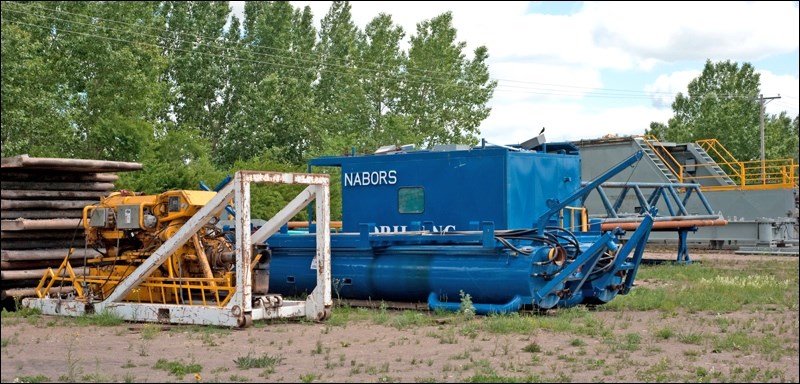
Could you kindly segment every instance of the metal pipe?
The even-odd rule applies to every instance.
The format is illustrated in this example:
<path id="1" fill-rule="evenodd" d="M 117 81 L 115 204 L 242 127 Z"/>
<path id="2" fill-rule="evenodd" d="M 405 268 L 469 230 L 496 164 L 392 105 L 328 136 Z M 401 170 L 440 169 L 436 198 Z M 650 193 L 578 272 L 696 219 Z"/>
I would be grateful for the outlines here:
<path id="1" fill-rule="evenodd" d="M 72 229 L 80 227 L 82 219 L 62 218 L 56 218 L 58 219 L 36 220 L 25 219 L 9 220 L 3 220 L 0 224 L 0 230 L 7 231 L 32 230 L 68 229 Z"/>
<path id="2" fill-rule="evenodd" d="M 48 269 L 16 270 L 11 271 L 5 270 L 0 271 L 0 280 L 39 280 L 47 273 Z M 73 269 L 76 275 L 81 276 L 89 272 L 86 268 L 78 267 Z M 67 276 L 68 274 L 66 270 L 62 270 L 61 277 Z"/>
<path id="3" fill-rule="evenodd" d="M 77 159 L 34 157 L 30 157 L 26 154 L 8 158 L 3 158 L 0 164 L 0 168 L 24 168 L 49 169 L 66 171 L 71 170 L 85 172 L 102 172 L 125 171 L 141 170 L 143 167 L 141 163 L 114 161 L 99 160 Z"/>
<path id="4" fill-rule="evenodd" d="M 2 210 L 0 213 L 0 219 L 5 220 L 28 219 L 32 219 L 36 220 L 41 219 L 64 219 L 73 218 L 77 219 L 82 218 L 82 210 Z"/>
<path id="5" fill-rule="evenodd" d="M 36 209 L 54 209 L 58 210 L 69 209 L 82 209 L 88 205 L 96 204 L 99 201 L 91 200 L 10 200 L 2 199 L 0 202 L 0 209 L 5 210 Z"/>
<path id="6" fill-rule="evenodd" d="M 65 173 L 57 171 L 52 171 L 45 173 L 41 171 L 37 172 L 32 169 L 30 173 L 26 170 L 3 172 L 3 180 L 26 181 L 41 181 L 68 182 L 90 181 L 113 182 L 119 179 L 118 175 L 111 173 Z"/>
<path id="7" fill-rule="evenodd" d="M 105 252 L 104 248 L 100 250 L 88 249 L 75 249 L 70 255 L 70 249 L 62 248 L 64 249 L 39 249 L 17 250 L 2 250 L 2 261 L 25 261 L 48 260 L 62 260 L 69 254 L 69 259 L 79 259 L 84 257 L 91 258 L 102 256 L 101 252 Z"/>
<path id="8" fill-rule="evenodd" d="M 98 200 L 106 195 L 106 194 L 99 191 L 83 191 L 61 190 L 29 190 L 7 189 L 2 189 L 0 192 L 0 197 L 10 199 L 20 199 L 43 198 L 62 199 L 89 198 Z"/>
<path id="9" fill-rule="evenodd" d="M 661 221 L 655 221 L 652 227 L 653 230 L 660 229 L 673 229 L 693 227 L 710 226 L 723 226 L 728 224 L 727 220 L 721 219 L 715 220 L 683 220 Z M 638 222 L 625 222 L 603 223 L 601 225 L 601 230 L 610 230 L 618 227 L 624 230 L 636 230 L 642 222 L 636 221 Z"/>
<path id="10" fill-rule="evenodd" d="M 6 181 L 3 182 L 3 187 L 7 189 L 30 190 L 65 190 L 88 191 L 109 191 L 114 189 L 114 184 L 107 182 L 61 182 L 57 183 L 51 182 Z"/>

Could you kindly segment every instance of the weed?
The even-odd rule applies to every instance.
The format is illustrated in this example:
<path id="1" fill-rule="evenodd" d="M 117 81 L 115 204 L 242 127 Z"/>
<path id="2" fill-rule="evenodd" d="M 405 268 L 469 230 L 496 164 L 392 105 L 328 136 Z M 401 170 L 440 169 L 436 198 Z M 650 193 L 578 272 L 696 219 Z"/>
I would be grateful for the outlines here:
<path id="1" fill-rule="evenodd" d="M 50 381 L 49 377 L 42 375 L 38 375 L 34 376 L 23 376 L 15 378 L 14 381 L 16 383 L 37 383 L 48 382 Z"/>
<path id="2" fill-rule="evenodd" d="M 255 357 L 250 353 L 247 354 L 249 355 L 237 357 L 234 361 L 239 369 L 264 368 L 266 369 L 273 368 L 279 364 L 280 364 L 284 357 L 276 356 L 272 356 L 265 354 L 259 357 Z"/>
<path id="3" fill-rule="evenodd" d="M 301 382 L 305 383 L 309 383 L 314 381 L 320 377 L 316 374 L 310 373 L 308 374 L 304 374 L 299 376 Z"/>
<path id="4" fill-rule="evenodd" d="M 156 363 L 153 367 L 155 369 L 161 369 L 166 371 L 170 374 L 174 375 L 179 378 L 183 378 L 186 374 L 191 373 L 198 373 L 203 369 L 200 365 L 196 363 L 192 363 L 186 364 L 182 360 L 176 361 L 171 361 L 161 358 Z"/>
<path id="5" fill-rule="evenodd" d="M 147 349 L 148 346 L 146 342 L 142 342 L 139 346 L 138 351 L 140 356 L 144 357 L 149 356 Z"/>
<path id="6" fill-rule="evenodd" d="M 75 356 L 75 345 L 77 338 L 72 338 L 68 341 L 67 348 L 67 374 L 59 376 L 59 380 L 63 381 L 72 382 L 76 382 L 79 369 L 78 365 L 81 360 Z"/>
<path id="7" fill-rule="evenodd" d="M 641 336 L 635 332 L 626 334 L 624 343 L 621 349 L 628 351 L 635 351 L 639 349 L 641 341 Z"/>
<path id="8" fill-rule="evenodd" d="M 107 327 L 120 325 L 124 322 L 123 318 L 112 312 L 107 310 L 101 311 L 103 312 L 92 314 L 85 314 L 75 318 L 75 323 L 82 326 L 94 325 L 97 326 L 103 326 Z"/>
<path id="9" fill-rule="evenodd" d="M 229 377 L 229 381 L 232 382 L 245 382 L 250 381 L 250 379 L 244 376 L 239 376 L 241 375 L 234 374 Z"/>
<path id="10" fill-rule="evenodd" d="M 159 325 L 153 324 L 146 324 L 141 328 L 141 333 L 142 339 L 147 340 L 151 340 L 155 338 L 161 331 L 161 329 Z"/>
<path id="11" fill-rule="evenodd" d="M 687 334 L 682 334 L 678 336 L 678 340 L 681 342 L 686 344 L 701 345 L 703 341 L 704 337 L 702 334 L 692 333 L 685 333 Z"/>
<path id="12" fill-rule="evenodd" d="M 474 318 L 476 313 L 476 310 L 472 302 L 471 294 L 466 293 L 462 290 L 460 290 L 460 301 L 459 312 L 465 320 L 470 320 Z"/>
<path id="13" fill-rule="evenodd" d="M 322 354 L 323 350 L 323 348 L 321 340 L 317 340 L 316 344 L 315 349 L 311 351 L 311 353 L 312 355 L 317 354 Z"/>
<path id="14" fill-rule="evenodd" d="M 121 366 L 123 368 L 132 368 L 136 367 L 136 364 L 133 363 L 132 360 L 128 359 L 126 363 Z"/>
<path id="15" fill-rule="evenodd" d="M 530 353 L 539 353 L 542 351 L 541 347 L 538 343 L 534 342 L 533 342 L 531 343 L 530 343 L 524 347 L 523 346 L 523 351 Z"/>
<path id="16" fill-rule="evenodd" d="M 588 345 L 582 340 L 577 338 L 570 340 L 570 345 L 576 347 L 580 347 Z"/>
<path id="17" fill-rule="evenodd" d="M 430 321 L 427 315 L 422 313 L 418 311 L 405 310 L 398 316 L 393 317 L 390 323 L 390 325 L 400 330 L 407 329 L 413 326 L 420 326 L 429 324 Z"/>

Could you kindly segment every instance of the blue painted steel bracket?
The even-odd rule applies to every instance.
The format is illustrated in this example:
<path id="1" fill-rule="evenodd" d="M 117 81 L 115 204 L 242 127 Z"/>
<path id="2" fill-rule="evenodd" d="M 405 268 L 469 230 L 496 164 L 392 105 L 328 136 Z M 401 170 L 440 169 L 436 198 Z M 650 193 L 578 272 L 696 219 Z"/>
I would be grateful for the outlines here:
<path id="1" fill-rule="evenodd" d="M 568 197 L 559 202 L 554 202 L 548 211 L 541 215 L 535 224 L 539 233 L 544 233 L 544 228 L 552 216 L 574 202 L 579 199 L 583 200 L 588 194 L 603 183 L 629 166 L 640 160 L 643 156 L 644 152 L 640 150 L 616 165 L 590 182 L 585 186 L 577 190 Z"/>

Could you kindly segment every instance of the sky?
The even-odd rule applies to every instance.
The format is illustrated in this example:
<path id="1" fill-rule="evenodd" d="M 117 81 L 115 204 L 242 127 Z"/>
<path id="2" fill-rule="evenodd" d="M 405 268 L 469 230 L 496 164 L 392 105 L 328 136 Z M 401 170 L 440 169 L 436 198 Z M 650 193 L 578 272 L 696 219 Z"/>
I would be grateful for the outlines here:
<path id="1" fill-rule="evenodd" d="M 686 94 L 688 82 L 699 76 L 707 60 L 713 63 L 728 61 L 740 64 L 750 63 L 760 75 L 763 97 L 781 97 L 767 102 L 766 113 L 777 114 L 784 111 L 793 118 L 799 113 L 798 43 L 800 32 L 798 1 L 768 2 L 575 2 L 571 1 L 453 2 L 351 1 L 353 21 L 361 30 L 380 13 L 387 13 L 405 32 L 404 51 L 418 23 L 451 11 L 457 40 L 466 44 L 464 55 L 472 60 L 475 47 L 486 46 L 489 54 L 487 64 L 491 77 L 498 85 L 489 104 L 492 113 L 481 123 L 479 137 L 493 144 L 518 144 L 536 136 L 544 126 L 547 142 L 596 139 L 606 135 L 642 135 L 652 121 L 666 124 L 673 113 L 671 105 L 678 91 Z M 290 1 L 296 7 L 310 6 L 319 30 L 319 20 L 330 10 L 330 1 Z M 242 19 L 244 1 L 231 1 L 233 13 Z"/>

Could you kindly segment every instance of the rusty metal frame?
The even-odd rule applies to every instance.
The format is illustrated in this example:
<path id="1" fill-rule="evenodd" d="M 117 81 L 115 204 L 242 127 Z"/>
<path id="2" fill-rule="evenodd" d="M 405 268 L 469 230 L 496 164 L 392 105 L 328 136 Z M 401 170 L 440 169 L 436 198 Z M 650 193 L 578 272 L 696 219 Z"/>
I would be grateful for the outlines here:
<path id="1" fill-rule="evenodd" d="M 259 171 L 237 171 L 233 181 L 220 190 L 215 197 L 192 217 L 144 262 L 125 278 L 105 300 L 95 303 L 57 298 L 23 298 L 23 306 L 40 309 L 44 314 L 74 316 L 107 311 L 129 321 L 133 321 L 246 327 L 256 320 L 273 318 L 304 317 L 314 320 L 322 320 L 329 317 L 332 306 L 330 264 L 330 187 L 329 176 L 324 174 L 283 173 Z M 180 247 L 192 238 L 200 228 L 226 206 L 230 199 L 234 200 L 236 216 L 236 288 L 225 306 L 207 305 L 159 304 L 126 302 L 122 300 Z M 254 297 L 252 290 L 252 268 L 254 244 L 261 243 L 315 199 L 318 224 L 316 235 L 316 254 L 313 266 L 317 271 L 317 285 L 310 295 L 303 301 L 277 300 L 272 297 Z M 250 188 L 252 183 L 261 184 L 305 184 L 309 186 L 256 232 L 251 234 Z"/>

